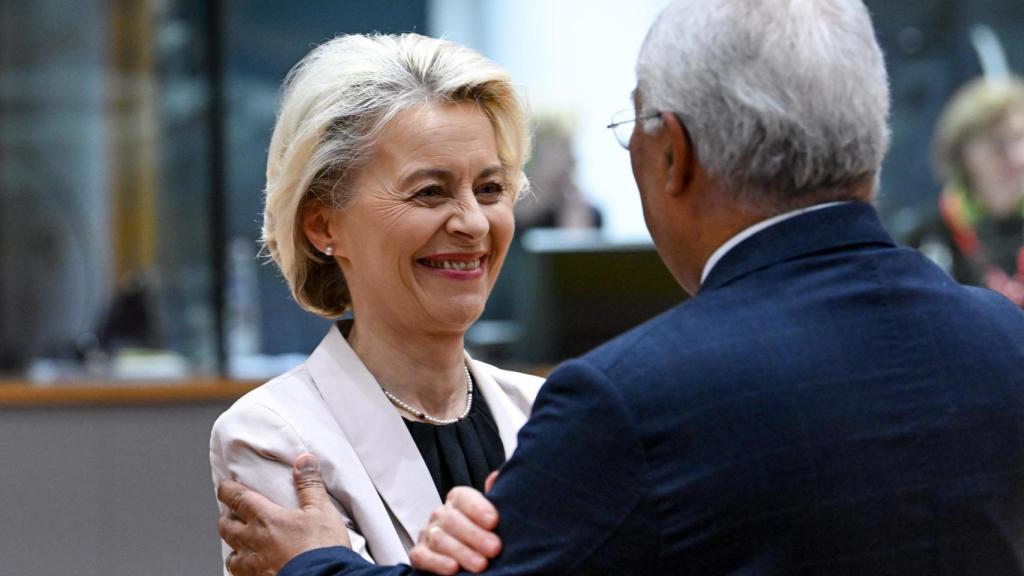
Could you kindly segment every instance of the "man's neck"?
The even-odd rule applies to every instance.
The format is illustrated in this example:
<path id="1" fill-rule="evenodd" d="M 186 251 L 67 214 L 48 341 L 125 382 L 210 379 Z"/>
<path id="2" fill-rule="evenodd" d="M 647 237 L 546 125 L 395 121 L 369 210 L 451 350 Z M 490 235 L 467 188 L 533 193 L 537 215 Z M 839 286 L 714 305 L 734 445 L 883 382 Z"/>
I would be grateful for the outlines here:
<path id="1" fill-rule="evenodd" d="M 844 202 L 830 202 L 808 206 L 789 211 L 766 218 L 756 222 L 735 233 L 716 248 L 705 261 L 699 283 L 702 284 L 716 264 L 732 249 L 745 240 L 761 231 L 781 222 L 805 213 L 843 203 Z"/>
<path id="2" fill-rule="evenodd" d="M 714 253 L 732 238 L 746 229 L 775 215 L 774 214 L 737 209 L 733 203 L 722 201 L 703 206 L 700 213 L 694 213 L 688 226 L 680 226 L 680 237 L 675 244 L 680 247 L 675 256 L 678 263 L 673 270 L 676 279 L 688 293 L 694 294 L 699 290 L 705 266 Z"/>

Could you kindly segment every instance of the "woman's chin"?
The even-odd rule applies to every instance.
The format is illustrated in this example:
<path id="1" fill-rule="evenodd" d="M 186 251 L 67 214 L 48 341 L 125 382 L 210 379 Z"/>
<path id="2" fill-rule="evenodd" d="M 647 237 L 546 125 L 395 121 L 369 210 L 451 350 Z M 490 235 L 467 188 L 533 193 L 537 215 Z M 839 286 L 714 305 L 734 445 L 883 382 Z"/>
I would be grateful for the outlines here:
<path id="1" fill-rule="evenodd" d="M 464 333 L 474 323 L 479 319 L 484 310 L 485 301 L 471 298 L 459 298 L 445 303 L 440 306 L 433 306 L 429 315 L 434 319 L 437 327 L 446 327 L 453 331 Z"/>

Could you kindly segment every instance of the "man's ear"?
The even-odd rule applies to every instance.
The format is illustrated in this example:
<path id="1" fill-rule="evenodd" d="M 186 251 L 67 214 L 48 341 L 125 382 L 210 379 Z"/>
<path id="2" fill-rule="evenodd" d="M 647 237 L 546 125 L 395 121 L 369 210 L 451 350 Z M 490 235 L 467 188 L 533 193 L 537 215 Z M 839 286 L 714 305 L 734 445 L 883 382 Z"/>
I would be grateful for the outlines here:
<path id="1" fill-rule="evenodd" d="M 696 155 L 691 141 L 685 128 L 678 117 L 674 114 L 669 112 L 662 112 L 661 117 L 665 136 L 664 149 L 666 165 L 669 173 L 666 182 L 667 192 L 671 195 L 678 195 L 686 192 L 694 178 L 694 162 Z"/>
<path id="2" fill-rule="evenodd" d="M 307 205 L 300 210 L 300 216 L 302 229 L 307 239 L 313 247 L 322 253 L 327 253 L 329 246 L 335 255 L 339 249 L 337 239 L 332 236 L 331 227 L 332 209 L 318 202 L 314 202 Z"/>

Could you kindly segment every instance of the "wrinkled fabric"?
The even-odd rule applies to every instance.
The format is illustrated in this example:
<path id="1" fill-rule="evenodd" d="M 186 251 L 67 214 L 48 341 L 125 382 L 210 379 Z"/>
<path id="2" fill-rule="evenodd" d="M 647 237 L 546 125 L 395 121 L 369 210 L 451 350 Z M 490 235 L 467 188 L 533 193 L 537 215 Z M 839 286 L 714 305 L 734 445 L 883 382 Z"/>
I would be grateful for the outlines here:
<path id="1" fill-rule="evenodd" d="M 405 420 L 406 425 L 431 475 L 442 501 L 450 490 L 457 486 L 469 486 L 483 492 L 485 481 L 490 472 L 499 468 L 505 461 L 504 451 L 495 422 L 480 392 L 475 390 L 471 411 L 464 419 L 451 424 L 441 425 Z"/>

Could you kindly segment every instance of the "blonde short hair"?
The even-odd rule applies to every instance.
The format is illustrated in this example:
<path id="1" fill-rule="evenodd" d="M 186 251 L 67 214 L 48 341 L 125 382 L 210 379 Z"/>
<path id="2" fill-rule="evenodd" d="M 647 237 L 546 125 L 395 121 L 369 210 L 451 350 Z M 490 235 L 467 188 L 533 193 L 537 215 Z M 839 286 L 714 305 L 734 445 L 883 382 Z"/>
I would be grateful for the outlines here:
<path id="1" fill-rule="evenodd" d="M 530 139 L 523 106 L 506 71 L 474 51 L 448 41 L 412 34 L 394 35 L 348 35 L 335 38 L 315 48 L 292 69 L 284 82 L 282 98 L 268 154 L 262 243 L 283 274 L 296 301 L 302 308 L 324 317 L 336 317 L 351 307 L 351 299 L 340 267 L 310 244 L 302 228 L 302 211 L 315 202 L 343 209 L 353 194 L 350 185 L 356 171 L 368 160 L 373 146 L 385 126 L 405 110 L 427 103 L 476 103 L 493 125 L 498 157 L 506 171 L 507 187 L 515 198 L 527 183 L 522 169 L 530 153 Z"/>
<path id="2" fill-rule="evenodd" d="M 946 105 L 937 124 L 933 141 L 933 161 L 936 174 L 943 181 L 955 182 L 966 186 L 970 185 L 962 151 L 967 143 L 995 127 L 1004 116 L 1012 110 L 1024 110 L 1024 82 L 1015 77 L 994 79 L 978 78 L 960 88 Z"/>

